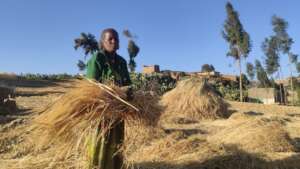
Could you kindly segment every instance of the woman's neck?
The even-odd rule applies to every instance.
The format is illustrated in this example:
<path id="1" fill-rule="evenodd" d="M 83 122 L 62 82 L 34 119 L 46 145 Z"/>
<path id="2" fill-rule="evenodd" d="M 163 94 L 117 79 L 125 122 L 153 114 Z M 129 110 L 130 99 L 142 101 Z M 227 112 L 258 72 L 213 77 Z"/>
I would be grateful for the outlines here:
<path id="1" fill-rule="evenodd" d="M 103 51 L 106 57 L 108 62 L 110 65 L 115 63 L 116 53 L 116 52 L 111 53 L 106 51 Z"/>
<path id="2" fill-rule="evenodd" d="M 106 54 L 109 58 L 110 57 L 114 58 L 116 56 L 116 52 L 108 52 L 104 50 L 105 56 Z"/>

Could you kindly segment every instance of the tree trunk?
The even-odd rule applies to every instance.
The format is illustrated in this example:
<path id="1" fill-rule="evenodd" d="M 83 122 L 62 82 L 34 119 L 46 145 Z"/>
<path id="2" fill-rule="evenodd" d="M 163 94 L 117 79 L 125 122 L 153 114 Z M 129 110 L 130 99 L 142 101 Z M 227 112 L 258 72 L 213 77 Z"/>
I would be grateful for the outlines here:
<path id="1" fill-rule="evenodd" d="M 291 89 L 292 101 L 292 105 L 295 105 L 294 94 L 294 87 L 293 82 L 292 69 L 291 64 L 292 64 L 291 62 L 289 68 L 290 66 L 290 81 Z"/>
<path id="2" fill-rule="evenodd" d="M 240 102 L 243 102 L 243 96 L 242 81 L 242 75 L 241 62 L 241 58 L 238 59 L 238 64 L 240 75 L 239 82 L 240 96 Z"/>
<path id="3" fill-rule="evenodd" d="M 281 74 L 281 66 L 279 66 L 279 78 L 280 82 L 279 83 L 280 97 L 280 102 L 281 104 L 285 104 L 284 100 L 283 91 L 284 93 L 283 89 L 283 86 L 281 82 L 282 81 Z"/>
<path id="4" fill-rule="evenodd" d="M 292 100 L 292 104 L 295 105 L 294 91 L 293 78 L 291 75 L 291 88 Z"/>

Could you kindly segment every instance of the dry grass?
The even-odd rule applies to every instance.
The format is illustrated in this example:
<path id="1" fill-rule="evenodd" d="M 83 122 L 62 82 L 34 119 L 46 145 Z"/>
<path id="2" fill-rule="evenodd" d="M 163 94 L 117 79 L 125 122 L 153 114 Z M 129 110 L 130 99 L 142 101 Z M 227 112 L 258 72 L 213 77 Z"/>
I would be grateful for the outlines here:
<path id="1" fill-rule="evenodd" d="M 275 168 L 282 169 L 292 169 L 300 167 L 299 163 L 300 155 L 294 152 L 297 151 L 291 143 L 291 140 L 285 130 L 282 122 L 273 119 L 261 118 L 247 118 L 245 119 L 233 122 L 232 120 L 218 120 L 213 122 L 228 121 L 224 129 L 215 133 L 187 135 L 183 135 L 178 132 L 174 132 L 162 138 L 153 140 L 150 144 L 143 146 L 128 157 L 128 161 L 132 163 L 136 169 L 186 169 L 184 168 L 195 169 L 203 168 L 210 169 L 230 169 L 234 168 L 239 169 L 271 169 Z"/>
<path id="2" fill-rule="evenodd" d="M 236 169 L 296 169 L 300 168 L 300 156 L 296 144 L 300 145 L 300 120 L 300 107 L 255 104 L 247 103 L 229 102 L 231 111 L 235 113 L 229 119 L 205 120 L 189 122 L 166 124 L 163 129 L 152 127 L 148 127 L 148 123 L 144 123 L 139 120 L 126 123 L 125 145 L 125 149 L 124 153 L 126 162 L 135 169 Z M 0 148 L 0 163 L 1 169 L 66 169 L 85 168 L 87 162 L 84 158 L 84 152 L 72 153 L 60 159 L 62 149 L 59 144 L 51 144 L 50 147 L 34 151 L 32 149 L 40 139 L 32 138 L 32 132 L 27 130 L 30 123 L 30 119 L 38 115 L 37 113 L 31 113 L 23 117 L 28 118 L 29 122 L 19 123 L 14 127 L 2 130 L 4 126 L 0 126 L 0 144 L 5 147 Z M 34 104 L 28 104 L 28 108 L 42 107 L 46 104 L 36 104 L 43 102 L 48 103 L 54 100 L 47 97 L 39 96 L 33 97 L 18 97 L 17 104 L 36 101 Z M 145 99 L 136 99 L 141 107 L 154 106 L 158 99 L 148 93 L 141 93 L 141 95 L 146 94 L 151 98 L 155 98 L 157 100 Z M 170 117 L 180 117 L 182 114 L 170 114 Z M 56 91 L 57 86 L 53 86 L 48 89 Z M 133 100 L 129 104 L 139 107 Z M 294 147 L 291 143 L 289 136 L 293 139 Z M 51 94 L 54 99 L 58 95 Z M 43 132 L 39 134 L 43 138 Z M 149 110 L 154 108 L 148 107 Z M 189 93 L 187 89 L 185 93 Z M 35 91 L 38 89 L 31 89 Z"/>
<path id="3" fill-rule="evenodd" d="M 134 105 L 141 110 L 146 111 L 143 113 L 147 115 L 147 123 L 144 123 L 140 122 L 138 118 L 134 119 L 132 118 L 126 121 L 125 122 L 125 137 L 123 151 L 125 157 L 135 151 L 142 146 L 148 144 L 155 139 L 160 138 L 162 138 L 165 134 L 163 130 L 159 127 L 157 125 L 160 116 L 163 109 L 159 104 L 158 105 L 160 99 L 157 95 L 153 95 L 152 93 L 140 91 L 136 91 L 134 95 L 135 95 L 134 99 L 130 102 L 133 106 Z"/>
<path id="4" fill-rule="evenodd" d="M 166 110 L 162 116 L 163 119 L 168 119 L 174 117 L 184 117 L 201 120 L 204 119 L 212 119 L 225 118 L 229 116 L 227 109 L 227 104 L 222 98 L 218 96 L 214 89 L 207 83 L 201 79 L 192 78 L 186 80 L 180 81 L 176 87 L 176 88 L 166 93 L 162 98 L 162 105 L 166 106 Z"/>
<path id="5" fill-rule="evenodd" d="M 145 147 L 131 156 L 130 159 L 136 169 L 187 169 L 185 168 L 192 169 L 239 169 L 291 169 L 298 168 L 300 156 L 295 153 L 289 153 L 283 154 L 271 152 L 270 154 L 266 153 L 251 153 L 238 148 L 236 145 L 224 145 L 221 147 L 200 139 L 194 136 L 179 140 L 171 136 L 164 139 L 153 142 L 150 146 Z"/>
<path id="6" fill-rule="evenodd" d="M 161 109 L 158 103 L 158 98 L 157 98 L 149 93 L 141 92 L 136 92 L 133 100 L 129 102 L 125 101 L 126 97 L 125 93 L 119 88 L 115 86 L 110 87 L 94 82 L 93 83 L 83 80 L 77 86 L 65 94 L 60 98 L 50 107 L 44 112 L 39 115 L 34 121 L 33 127 L 34 129 L 32 135 L 34 137 L 38 140 L 37 145 L 38 151 L 47 148 L 52 145 L 55 145 L 60 152 L 55 158 L 68 158 L 77 153 L 84 154 L 87 139 L 91 135 L 95 133 L 98 127 L 101 127 L 101 134 L 105 134 L 109 129 L 119 122 L 124 120 L 128 124 L 138 126 L 141 128 L 148 126 L 154 126 L 159 118 Z"/>
<path id="7" fill-rule="evenodd" d="M 252 119 L 263 116 L 263 115 L 264 114 L 251 111 L 247 111 L 249 112 L 235 113 L 233 113 L 228 119 L 232 121 L 238 121 L 238 122 Z"/>
<path id="8" fill-rule="evenodd" d="M 253 118 L 255 119 L 244 120 L 240 120 L 238 123 L 236 122 L 214 135 L 213 135 L 208 138 L 208 142 L 213 143 L 219 145 L 228 144 L 232 144 L 237 145 L 241 149 L 248 152 L 288 152 L 295 151 L 292 141 L 287 132 L 284 130 L 283 125 L 280 121 L 263 118 Z"/>
<path id="9" fill-rule="evenodd" d="M 152 140 L 151 144 L 145 145 L 130 155 L 127 160 L 130 161 L 134 161 L 135 163 L 145 161 L 157 161 L 157 162 L 161 161 L 168 162 L 178 160 L 182 156 L 186 154 L 190 154 L 197 151 L 201 142 L 205 142 L 205 140 L 202 140 L 196 137 L 191 137 L 189 138 L 181 132 L 175 132 L 173 133 L 161 138 L 153 140 Z"/>
<path id="10" fill-rule="evenodd" d="M 191 135 L 183 136 L 176 131 L 158 139 L 153 140 L 148 144 L 141 147 L 129 155 L 127 160 L 134 165 L 135 169 L 186 169 L 184 168 L 195 169 L 203 168 L 210 169 L 233 169 L 272 169 L 276 168 L 281 169 L 290 169 L 299 168 L 300 153 L 295 153 L 298 151 L 289 135 L 285 129 L 289 122 L 284 117 L 276 116 L 269 116 L 265 117 L 263 113 L 257 113 L 249 110 L 256 109 L 251 104 L 252 108 L 249 107 L 247 112 L 241 113 L 237 113 L 228 119 L 221 119 L 213 121 L 208 120 L 195 124 L 177 124 L 178 132 L 184 127 L 193 126 L 199 131 Z M 199 132 L 203 129 L 207 131 L 203 133 Z M 215 131 L 213 127 L 219 127 Z M 235 110 L 240 107 L 233 107 Z"/>
<path id="11" fill-rule="evenodd" d="M 44 168 L 53 169 L 86 169 L 88 165 L 86 159 L 78 154 L 76 155 L 68 156 L 68 158 L 60 158 L 57 154 L 61 153 L 58 150 L 57 146 L 47 150 L 43 150 L 43 152 L 29 154 L 21 158 L 14 159 L 0 160 L 1 166 L 2 167 L 6 169 L 46 169 Z"/>
<path id="12" fill-rule="evenodd" d="M 124 157 L 128 157 L 142 147 L 150 144 L 155 140 L 160 139 L 165 137 L 166 135 L 163 129 L 158 127 L 151 127 L 135 125 L 125 125 L 125 132 L 124 151 Z"/>
<path id="13" fill-rule="evenodd" d="M 297 106 L 293 106 L 275 105 L 270 105 L 264 104 L 250 103 L 242 102 L 228 101 L 229 104 L 238 112 L 247 112 L 251 111 L 259 113 L 275 115 L 282 115 L 290 113 L 300 113 L 300 108 Z"/>

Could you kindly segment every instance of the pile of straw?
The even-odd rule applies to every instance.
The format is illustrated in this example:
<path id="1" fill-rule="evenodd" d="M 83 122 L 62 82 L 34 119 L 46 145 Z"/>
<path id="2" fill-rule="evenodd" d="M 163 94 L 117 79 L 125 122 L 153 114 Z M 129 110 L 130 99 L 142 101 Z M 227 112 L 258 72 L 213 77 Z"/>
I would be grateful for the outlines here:
<path id="1" fill-rule="evenodd" d="M 227 119 L 230 121 L 239 121 L 237 122 L 242 121 L 249 120 L 257 118 L 259 118 L 264 115 L 263 113 L 251 111 L 247 111 L 249 112 L 238 112 L 231 114 L 229 118 Z"/>
<path id="2" fill-rule="evenodd" d="M 287 132 L 285 131 L 281 122 L 264 118 L 255 118 L 250 120 L 242 121 L 239 123 L 233 123 L 233 125 L 227 127 L 221 131 L 214 135 L 208 138 L 208 142 L 218 145 L 236 145 L 243 150 L 249 152 L 259 152 L 263 153 L 268 152 L 288 152 L 295 151 L 292 141 Z"/>
<path id="3" fill-rule="evenodd" d="M 197 119 L 199 120 L 204 119 L 213 119 L 224 118 L 228 117 L 227 104 L 215 91 L 207 82 L 202 79 L 196 78 L 190 78 L 192 79 L 187 79 L 179 82 L 176 87 L 172 90 L 163 95 L 162 100 L 162 104 L 167 107 L 161 119 L 166 119 L 171 118 L 175 116 L 180 116 Z"/>
<path id="4" fill-rule="evenodd" d="M 141 147 L 141 146 L 149 144 L 155 139 L 161 138 L 165 136 L 165 133 L 163 129 L 156 125 L 146 125 L 142 123 L 139 122 L 138 119 L 133 119 L 130 121 L 126 121 L 125 128 L 125 138 L 123 147 L 123 151 L 124 157 L 126 157 Z M 152 93 L 151 92 L 137 91 L 134 95 L 134 99 L 131 103 L 140 109 L 147 109 L 149 112 L 151 118 L 147 118 L 150 122 L 156 124 L 160 116 L 160 112 L 162 111 L 162 107 L 158 104 L 160 99 L 159 96 Z"/>
<path id="5" fill-rule="evenodd" d="M 159 162 L 169 162 L 178 160 L 183 157 L 182 156 L 186 155 L 190 155 L 195 152 L 197 152 L 201 144 L 205 142 L 206 141 L 193 136 L 187 137 L 183 134 L 180 132 L 175 132 L 173 133 L 168 135 L 162 138 L 158 139 L 152 141 L 151 144 L 142 146 L 142 147 L 133 153 L 128 156 L 128 161 L 131 161 L 135 163 L 150 161 Z"/>
<path id="6" fill-rule="evenodd" d="M 124 157 L 126 158 L 130 156 L 141 148 L 141 147 L 146 146 L 150 144 L 155 140 L 160 139 L 165 137 L 166 135 L 165 131 L 161 128 L 157 127 L 151 127 L 135 125 L 126 125 L 125 128 L 125 136 L 123 154 L 124 152 Z"/>
<path id="7" fill-rule="evenodd" d="M 39 148 L 43 148 L 48 146 L 52 143 L 58 144 L 62 144 L 65 151 L 61 150 L 63 152 L 67 152 L 75 150 L 80 152 L 79 148 L 85 147 L 86 140 L 91 134 L 95 133 L 98 127 L 101 127 L 101 134 L 105 134 L 109 129 L 119 122 L 124 120 L 127 123 L 144 126 L 154 126 L 156 123 L 160 115 L 160 108 L 158 105 L 158 100 L 149 93 L 140 92 L 136 92 L 133 100 L 129 103 L 126 99 L 126 95 L 121 88 L 114 86 L 110 87 L 93 81 L 82 80 L 74 89 L 72 89 L 60 98 L 49 108 L 35 119 L 34 127 L 36 136 L 43 136 L 44 139 L 39 139 Z"/>

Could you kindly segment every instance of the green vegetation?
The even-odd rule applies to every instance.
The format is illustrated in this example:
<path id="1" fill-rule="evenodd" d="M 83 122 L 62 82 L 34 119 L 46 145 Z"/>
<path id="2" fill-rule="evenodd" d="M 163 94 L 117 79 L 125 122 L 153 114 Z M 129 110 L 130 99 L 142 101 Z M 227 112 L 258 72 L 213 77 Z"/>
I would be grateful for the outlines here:
<path id="1" fill-rule="evenodd" d="M 208 65 L 210 64 L 203 64 L 201 68 L 201 72 L 210 72 L 215 71 L 215 69 L 213 65 L 212 64 Z"/>
<path id="2" fill-rule="evenodd" d="M 166 92 L 175 88 L 176 83 L 177 83 L 175 79 L 172 78 L 168 75 L 159 74 L 155 73 L 151 74 L 133 73 L 130 74 L 131 78 L 134 91 L 135 90 L 139 90 L 150 91 L 154 92 L 159 95 L 163 95 Z M 223 81 L 220 79 L 217 79 L 213 80 L 209 80 L 209 84 L 214 88 L 215 88 L 219 95 L 224 98 L 228 100 L 237 101 L 239 101 L 240 97 L 239 86 L 239 82 L 237 81 Z M 242 78 L 243 78 L 242 83 L 243 90 L 247 90 L 247 87 L 250 83 L 246 76 L 243 73 Z M 247 100 L 248 95 L 246 91 L 243 96 L 243 100 Z"/>
<path id="3" fill-rule="evenodd" d="M 282 79 L 281 74 L 280 56 L 288 55 L 290 74 L 292 78 L 293 67 L 297 67 L 298 66 L 297 55 L 291 52 L 291 47 L 294 42 L 287 32 L 288 24 L 289 23 L 282 18 L 281 18 L 275 15 L 272 18 L 272 25 L 274 34 L 269 37 L 270 38 L 265 38 L 265 39 L 262 45 L 262 49 L 266 57 L 265 56 L 266 72 L 270 75 L 268 76 L 273 76 L 276 72 L 278 73 L 277 78 Z M 281 84 L 280 86 L 280 100 L 283 104 L 285 102 L 282 94 L 283 89 L 281 89 Z M 294 89 L 293 81 L 290 81 L 291 90 L 293 91 Z"/>
<path id="4" fill-rule="evenodd" d="M 166 92 L 174 88 L 175 88 L 176 82 L 176 80 L 175 80 L 168 75 L 156 74 L 157 73 L 149 74 L 135 73 L 131 73 L 130 76 L 132 81 L 132 85 L 134 90 L 139 90 L 139 89 L 147 91 L 151 91 L 154 92 L 159 95 L 163 95 Z"/>
<path id="5" fill-rule="evenodd" d="M 292 38 L 288 35 L 287 30 L 288 26 L 288 22 L 284 20 L 284 19 L 274 15 L 272 19 L 273 32 L 275 33 L 268 38 L 265 38 L 264 43 L 263 41 L 262 48 L 264 53 L 266 57 L 265 59 L 267 74 L 272 75 L 276 72 L 280 73 L 280 69 L 281 65 L 280 64 L 280 56 L 285 55 L 289 56 L 290 67 L 291 74 L 292 72 L 291 65 L 297 63 L 297 55 L 292 53 L 291 51 L 291 47 L 294 42 Z"/>
<path id="6" fill-rule="evenodd" d="M 253 80 L 255 75 L 255 66 L 254 68 L 253 64 L 248 62 L 246 65 L 246 70 L 247 74 L 251 80 Z"/>
<path id="7" fill-rule="evenodd" d="M 225 99 L 233 101 L 239 101 L 240 99 L 240 93 L 239 86 L 239 82 L 233 81 L 224 81 L 218 80 L 214 82 L 209 83 L 219 92 L 219 95 Z M 242 80 L 243 78 L 242 84 L 243 90 L 246 90 L 248 85 L 249 85 L 249 81 L 245 75 L 242 75 Z M 244 101 L 247 100 L 248 95 L 247 92 L 244 92 L 243 99 Z"/>
<path id="8" fill-rule="evenodd" d="M 132 85 L 134 90 L 142 90 L 155 92 L 157 94 L 162 95 L 166 92 L 174 88 L 176 84 L 176 80 L 172 78 L 168 75 L 160 74 L 155 73 L 151 74 L 134 73 L 130 73 L 130 76 L 132 81 Z M 51 80 L 55 81 L 73 79 L 78 78 L 82 78 L 82 77 L 78 75 L 60 74 L 34 74 L 29 73 L 25 74 L 22 74 L 18 75 L 18 79 L 23 80 Z"/>
<path id="9" fill-rule="evenodd" d="M 266 72 L 270 75 L 271 75 L 278 71 L 279 67 L 280 67 L 279 58 L 278 52 L 277 49 L 276 39 L 273 37 L 269 38 L 266 38 L 263 43 L 262 46 L 262 48 L 264 52 L 266 57 L 265 58 Z"/>
<path id="10" fill-rule="evenodd" d="M 244 29 L 239 19 L 239 15 L 237 11 L 235 11 L 231 3 L 227 2 L 226 6 L 227 18 L 225 21 L 224 25 L 224 29 L 222 32 L 224 38 L 229 44 L 229 50 L 227 54 L 227 56 L 231 56 L 232 57 L 237 61 L 238 65 L 239 72 L 240 78 L 239 84 L 240 94 L 240 99 L 241 103 L 243 101 L 242 82 L 242 76 L 241 59 L 247 57 L 251 49 L 250 37 L 249 35 Z"/>
<path id="11" fill-rule="evenodd" d="M 72 75 L 64 73 L 62 74 L 39 74 L 25 73 L 27 74 L 22 74 L 18 75 L 18 79 L 25 80 L 64 80 L 77 78 L 80 76 L 78 75 Z"/>
<path id="12" fill-rule="evenodd" d="M 271 83 L 264 68 L 261 64 L 259 60 L 255 60 L 255 64 L 256 74 L 257 79 L 259 83 L 259 87 L 271 87 Z"/>

